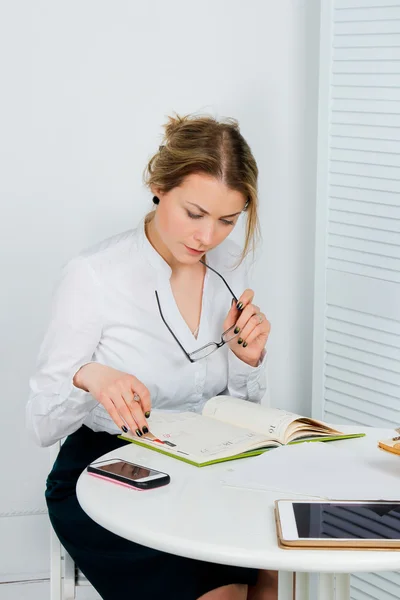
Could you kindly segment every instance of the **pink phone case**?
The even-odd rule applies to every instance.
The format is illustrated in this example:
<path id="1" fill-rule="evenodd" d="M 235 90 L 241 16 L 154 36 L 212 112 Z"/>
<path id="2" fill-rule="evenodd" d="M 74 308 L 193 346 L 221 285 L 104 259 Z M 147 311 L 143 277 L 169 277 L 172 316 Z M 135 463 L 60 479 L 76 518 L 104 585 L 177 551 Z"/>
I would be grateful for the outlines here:
<path id="1" fill-rule="evenodd" d="M 105 480 L 109 482 L 123 486 L 135 491 L 147 491 L 147 490 L 139 488 L 137 488 L 129 484 L 118 481 L 109 477 L 88 471 L 87 472 L 88 474 L 97 478 Z"/>

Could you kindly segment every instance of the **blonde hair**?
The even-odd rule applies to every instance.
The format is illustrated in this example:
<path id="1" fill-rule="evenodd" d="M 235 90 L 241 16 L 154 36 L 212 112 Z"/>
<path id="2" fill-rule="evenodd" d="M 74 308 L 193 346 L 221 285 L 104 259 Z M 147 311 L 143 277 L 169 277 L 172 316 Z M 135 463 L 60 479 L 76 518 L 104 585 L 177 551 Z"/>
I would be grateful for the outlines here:
<path id="1" fill-rule="evenodd" d="M 186 177 L 196 173 L 203 173 L 219 179 L 231 189 L 242 193 L 246 201 L 245 208 L 247 216 L 244 247 L 241 256 L 240 263 L 250 250 L 254 250 L 259 234 L 258 203 L 258 168 L 250 148 L 240 132 L 238 122 L 231 118 L 218 121 L 210 116 L 197 116 L 189 115 L 181 117 L 177 115 L 169 118 L 164 127 L 164 138 L 159 150 L 150 160 L 144 172 L 144 182 L 149 187 L 154 186 L 164 192 L 168 192 L 181 184 Z"/>

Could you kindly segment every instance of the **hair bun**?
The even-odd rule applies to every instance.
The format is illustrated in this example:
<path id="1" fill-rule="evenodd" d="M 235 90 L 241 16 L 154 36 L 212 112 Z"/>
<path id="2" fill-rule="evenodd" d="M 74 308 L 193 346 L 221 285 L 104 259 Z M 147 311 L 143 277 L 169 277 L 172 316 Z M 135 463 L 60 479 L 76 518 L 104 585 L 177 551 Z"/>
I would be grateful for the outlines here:
<path id="1" fill-rule="evenodd" d="M 164 126 L 165 135 L 165 139 L 166 141 L 170 138 L 180 129 L 182 125 L 187 119 L 187 117 L 180 117 L 179 115 L 175 114 L 175 116 L 169 116 L 167 122 Z"/>

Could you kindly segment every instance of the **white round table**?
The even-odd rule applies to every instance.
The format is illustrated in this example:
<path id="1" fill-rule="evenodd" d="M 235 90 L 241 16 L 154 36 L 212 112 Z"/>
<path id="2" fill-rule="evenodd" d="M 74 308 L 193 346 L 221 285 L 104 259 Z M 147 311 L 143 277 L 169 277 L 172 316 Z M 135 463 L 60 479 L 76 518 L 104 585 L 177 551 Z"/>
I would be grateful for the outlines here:
<path id="1" fill-rule="evenodd" d="M 282 493 L 260 490 L 243 489 L 224 486 L 221 482 L 223 475 L 231 466 L 229 462 L 202 468 L 195 467 L 133 444 L 129 444 L 98 459 L 116 457 L 167 472 L 171 477 L 171 483 L 165 487 L 145 492 L 139 492 L 92 477 L 85 470 L 78 479 L 77 490 L 78 500 L 85 512 L 97 523 L 116 534 L 134 542 L 170 553 L 216 563 L 280 571 L 280 598 L 292 597 L 293 573 L 297 573 L 295 580 L 296 600 L 308 599 L 309 573 L 321 573 L 319 600 L 333 599 L 334 573 L 336 577 L 336 600 L 349 598 L 349 574 L 355 572 L 400 570 L 400 551 L 334 551 L 282 550 L 277 545 L 273 506 L 276 499 L 282 498 Z M 333 442 L 350 449 L 352 453 L 364 456 L 379 452 L 380 460 L 392 461 L 400 458 L 377 449 L 377 440 L 393 437 L 393 430 L 362 428 L 368 433 L 365 438 Z M 286 493 L 285 498 L 300 498 Z"/>

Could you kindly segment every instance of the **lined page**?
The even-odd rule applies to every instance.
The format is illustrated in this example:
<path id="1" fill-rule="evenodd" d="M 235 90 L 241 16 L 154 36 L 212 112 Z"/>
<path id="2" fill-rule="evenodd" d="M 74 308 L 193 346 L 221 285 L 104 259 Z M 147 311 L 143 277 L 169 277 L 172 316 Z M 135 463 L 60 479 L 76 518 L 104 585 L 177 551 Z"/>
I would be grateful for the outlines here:
<path id="1" fill-rule="evenodd" d="M 297 419 L 302 418 L 300 415 L 283 410 L 265 407 L 251 402 L 227 396 L 216 396 L 207 401 L 203 409 L 203 415 L 228 423 L 249 429 L 263 434 L 272 440 L 277 440 L 283 443 L 285 439 L 285 434 L 290 423 Z"/>

